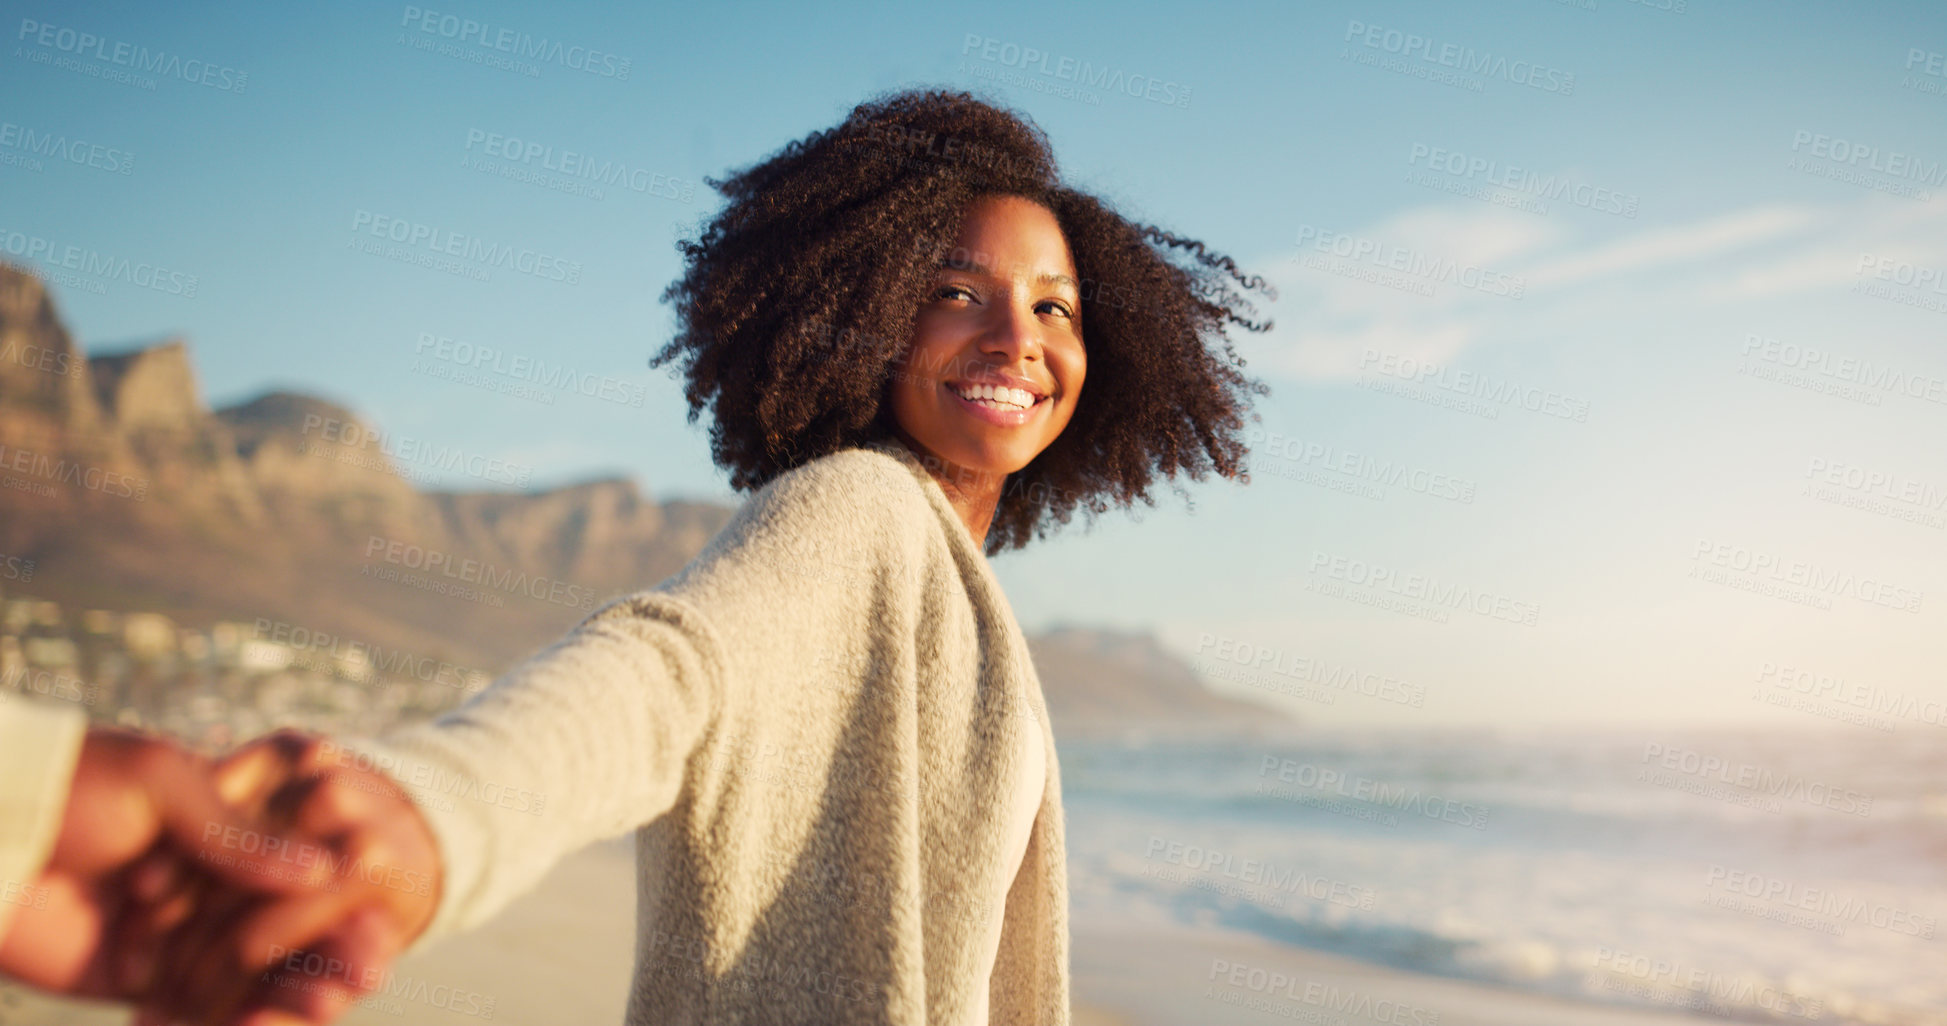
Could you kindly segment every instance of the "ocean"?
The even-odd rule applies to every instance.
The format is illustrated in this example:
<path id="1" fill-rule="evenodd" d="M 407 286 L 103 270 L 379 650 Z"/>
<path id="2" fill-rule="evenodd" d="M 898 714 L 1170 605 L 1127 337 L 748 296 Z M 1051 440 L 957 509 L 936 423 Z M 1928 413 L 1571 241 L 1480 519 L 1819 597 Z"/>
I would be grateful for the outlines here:
<path id="1" fill-rule="evenodd" d="M 1947 1025 L 1947 729 L 1903 722 L 1894 731 L 1858 726 L 1771 733 L 1639 729 L 1547 734 L 1317 731 L 1278 741 L 1061 741 L 1073 919 L 1094 928 L 1155 923 L 1229 927 L 1283 943 L 1406 969 L 1597 1003 L 1744 1021 Z"/>

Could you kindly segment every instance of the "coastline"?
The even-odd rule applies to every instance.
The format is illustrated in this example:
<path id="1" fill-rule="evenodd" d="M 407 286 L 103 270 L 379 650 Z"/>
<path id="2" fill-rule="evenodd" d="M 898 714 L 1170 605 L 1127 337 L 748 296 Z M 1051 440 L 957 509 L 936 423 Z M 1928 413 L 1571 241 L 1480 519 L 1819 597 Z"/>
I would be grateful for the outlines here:
<path id="1" fill-rule="evenodd" d="M 1278 943 L 1248 933 L 1211 927 L 1120 925 L 1113 930 L 1077 925 L 1072 935 L 1074 990 L 1078 1010 L 1084 1002 L 1100 1007 L 1128 1026 L 1180 1026 L 1183 1022 L 1256 1024 L 1272 1021 L 1359 1026 L 1370 1023 L 1439 1026 L 1694 1026 L 1703 1020 L 1680 1011 L 1585 1003 L 1462 980 L 1421 974 Z M 1275 987 L 1268 982 L 1275 973 L 1295 982 Z"/>

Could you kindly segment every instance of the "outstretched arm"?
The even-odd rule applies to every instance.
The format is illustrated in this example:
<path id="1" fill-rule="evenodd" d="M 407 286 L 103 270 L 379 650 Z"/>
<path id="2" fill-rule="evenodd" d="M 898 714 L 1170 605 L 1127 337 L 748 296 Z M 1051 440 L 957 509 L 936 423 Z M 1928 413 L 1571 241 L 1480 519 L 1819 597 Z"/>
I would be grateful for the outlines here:
<path id="1" fill-rule="evenodd" d="M 605 605 L 562 639 L 516 667 L 463 707 L 438 720 L 376 740 L 344 741 L 284 730 L 246 745 L 222 760 L 216 772 L 223 795 L 271 832 L 235 838 L 233 849 L 276 850 L 287 875 L 301 884 L 269 901 L 232 890 L 186 895 L 195 916 L 171 928 L 144 1007 L 164 1015 L 191 1012 L 212 1022 L 249 1021 L 271 1009 L 323 1023 L 382 981 L 386 963 L 413 943 L 478 923 L 532 885 L 560 856 L 597 838 L 619 833 L 669 807 L 683 779 L 683 765 L 715 703 L 714 644 L 689 612 L 669 598 L 645 594 Z"/>
<path id="2" fill-rule="evenodd" d="M 715 730 L 729 729 L 774 695 L 759 694 L 757 685 L 788 687 L 793 673 L 844 634 L 857 643 L 886 588 L 912 589 L 934 515 L 907 468 L 882 456 L 844 454 L 788 472 L 747 501 L 723 532 L 674 579 L 602 606 L 562 639 L 514 668 L 458 710 L 383 738 L 339 741 L 293 735 L 253 745 L 228 765 L 251 765 L 250 802 L 262 803 L 266 814 L 296 815 L 300 828 L 344 853 L 359 849 L 344 840 L 379 821 L 410 820 L 432 838 L 429 867 L 394 861 L 395 890 L 436 879 L 424 928 L 411 928 L 405 939 L 418 943 L 481 923 L 525 891 L 569 851 L 651 822 L 674 807 L 690 777 L 691 761 Z M 400 908 L 421 907 L 368 889 L 386 879 L 358 871 L 360 902 L 321 893 L 284 911 L 214 916 L 223 929 L 193 935 L 175 948 L 187 960 L 211 948 L 263 953 L 304 949 L 366 898 L 384 897 Z M 408 829 L 380 854 L 394 860 L 413 835 Z M 326 788 L 312 778 L 343 778 Z"/>
<path id="3" fill-rule="evenodd" d="M 600 607 L 562 639 L 515 668 L 459 709 L 435 721 L 381 739 L 346 741 L 328 753 L 338 764 L 380 769 L 412 795 L 438 842 L 445 889 L 424 940 L 479 924 L 534 885 L 560 858 L 577 849 L 649 823 L 672 808 L 688 780 L 688 764 L 713 730 L 776 698 L 752 690 L 785 667 L 803 666 L 841 632 L 857 633 L 877 588 L 910 589 L 935 517 L 909 468 L 882 453 L 846 452 L 796 468 L 755 492 L 711 543 L 676 577 Z"/>
<path id="4" fill-rule="evenodd" d="M 478 925 L 533 886 L 561 857 L 595 841 L 624 833 L 661 815 L 673 805 L 685 780 L 685 765 L 722 704 L 724 658 L 714 632 L 695 609 L 670 596 L 645 591 L 611 603 L 592 614 L 568 635 L 516 667 L 463 707 L 435 721 L 376 740 L 354 739 L 325 745 L 321 758 L 328 764 L 384 772 L 410 795 L 439 841 L 444 893 L 426 939 Z"/>

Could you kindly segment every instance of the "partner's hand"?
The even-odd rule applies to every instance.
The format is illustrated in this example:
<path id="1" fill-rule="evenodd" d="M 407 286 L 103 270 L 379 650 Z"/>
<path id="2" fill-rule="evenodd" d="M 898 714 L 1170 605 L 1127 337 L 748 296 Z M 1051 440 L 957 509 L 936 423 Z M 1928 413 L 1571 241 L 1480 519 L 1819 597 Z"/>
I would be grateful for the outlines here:
<path id="1" fill-rule="evenodd" d="M 34 901 L 17 911 L 0 942 L 0 971 L 47 990 L 76 997 L 130 1000 L 153 967 L 159 930 L 166 930 L 189 911 L 182 900 L 168 901 L 170 892 L 180 889 L 184 866 L 206 865 L 211 878 L 248 893 L 289 889 L 275 861 L 259 853 L 228 852 L 220 848 L 221 837 L 257 827 L 220 798 L 213 762 L 168 740 L 115 728 L 92 728 L 84 737 L 55 846 L 37 881 Z"/>
<path id="2" fill-rule="evenodd" d="M 145 1018 L 194 1016 L 209 1022 L 329 1022 L 364 993 L 379 987 L 391 960 L 430 924 L 440 895 L 441 871 L 435 838 L 409 796 L 385 774 L 328 758 L 334 747 L 321 738 L 282 730 L 251 743 L 219 761 L 216 771 L 220 793 L 249 818 L 270 826 L 270 834 L 241 834 L 217 841 L 227 851 L 269 851 L 295 885 L 265 900 L 235 891 L 207 897 L 169 939 L 167 964 L 142 1004 Z"/>

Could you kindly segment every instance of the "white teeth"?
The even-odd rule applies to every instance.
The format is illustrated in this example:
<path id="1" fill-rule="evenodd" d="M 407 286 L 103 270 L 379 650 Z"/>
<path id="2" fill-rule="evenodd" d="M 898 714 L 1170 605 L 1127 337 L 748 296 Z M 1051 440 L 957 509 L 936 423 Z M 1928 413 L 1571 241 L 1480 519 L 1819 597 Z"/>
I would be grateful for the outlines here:
<path id="1" fill-rule="evenodd" d="M 1036 403 L 1035 395 L 1027 390 L 984 384 L 963 385 L 956 390 L 962 397 L 994 408 L 1011 409 L 1028 409 Z"/>

